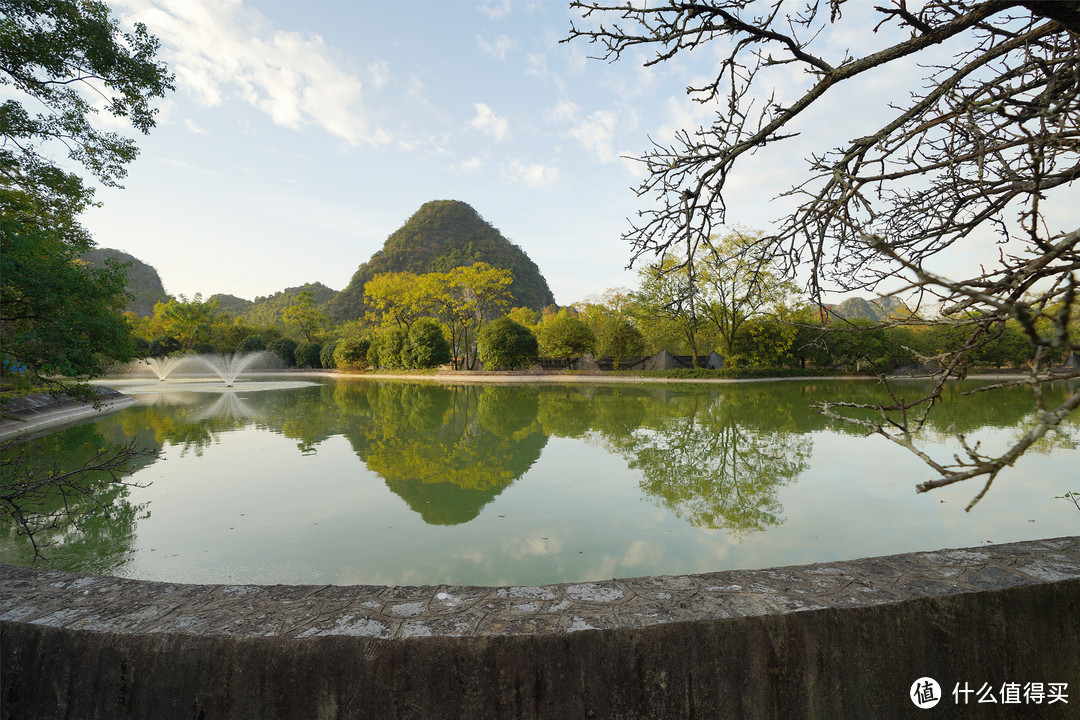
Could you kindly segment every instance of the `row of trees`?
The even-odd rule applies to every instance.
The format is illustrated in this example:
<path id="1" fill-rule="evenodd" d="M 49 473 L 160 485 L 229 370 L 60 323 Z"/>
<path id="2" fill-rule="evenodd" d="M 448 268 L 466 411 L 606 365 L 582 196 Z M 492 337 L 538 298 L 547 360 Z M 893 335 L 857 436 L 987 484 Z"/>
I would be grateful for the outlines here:
<path id="1" fill-rule="evenodd" d="M 541 313 L 513 305 L 508 289 L 513 279 L 509 271 L 479 263 L 442 273 L 385 273 L 365 284 L 366 316 L 334 327 L 306 290 L 282 310 L 279 325 L 253 326 L 219 311 L 216 302 L 182 296 L 157 305 L 152 318 L 128 317 L 139 353 L 157 355 L 181 352 L 246 352 L 270 348 L 289 366 L 406 369 L 451 365 L 456 369 L 473 369 L 479 359 L 489 370 L 531 367 L 540 357 L 561 358 L 568 367 L 573 358 L 588 353 L 613 359 L 615 365 L 663 350 L 700 359 L 715 349 L 731 368 L 842 368 L 857 371 L 889 371 L 943 357 L 966 346 L 971 323 L 964 318 L 924 320 L 903 306 L 881 321 L 843 318 L 806 301 L 790 283 L 782 280 L 770 259 L 749 257 L 744 250 L 759 234 L 740 230 L 714 240 L 713 261 L 699 259 L 693 268 L 673 254 L 641 269 L 636 290 L 612 290 L 566 308 L 548 307 Z M 1017 321 L 1004 321 L 980 341 L 965 348 L 965 363 L 991 367 L 1024 366 L 1032 361 L 1035 350 Z M 1061 360 L 1062 352 L 1051 350 L 1044 358 Z"/>

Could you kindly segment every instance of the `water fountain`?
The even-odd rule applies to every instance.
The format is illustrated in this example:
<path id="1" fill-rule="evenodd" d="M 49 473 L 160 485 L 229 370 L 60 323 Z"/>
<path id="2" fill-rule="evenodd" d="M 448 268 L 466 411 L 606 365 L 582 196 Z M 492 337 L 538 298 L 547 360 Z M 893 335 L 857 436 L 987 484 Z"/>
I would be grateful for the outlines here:
<path id="1" fill-rule="evenodd" d="M 238 379 L 243 374 L 279 368 L 280 362 L 276 354 L 268 351 L 246 353 L 189 355 L 139 359 L 120 369 L 118 375 L 99 381 L 104 384 L 129 394 L 145 394 L 200 392 L 233 392 Z M 309 381 L 291 378 L 247 382 L 243 384 L 245 390 L 278 389 L 311 385 Z M 160 381 L 148 385 L 145 380 L 151 372 Z"/>
<path id="2" fill-rule="evenodd" d="M 232 387 L 239 375 L 258 362 L 265 364 L 274 357 L 272 353 L 264 351 L 247 353 L 237 353 L 229 355 L 216 354 L 212 355 L 199 355 L 194 358 L 218 375 L 224 382 L 227 387 Z"/>
<path id="3" fill-rule="evenodd" d="M 183 365 L 187 364 L 190 358 L 186 356 L 178 357 L 150 357 L 140 362 L 149 366 L 152 371 L 160 381 L 165 381 L 170 374 Z"/>

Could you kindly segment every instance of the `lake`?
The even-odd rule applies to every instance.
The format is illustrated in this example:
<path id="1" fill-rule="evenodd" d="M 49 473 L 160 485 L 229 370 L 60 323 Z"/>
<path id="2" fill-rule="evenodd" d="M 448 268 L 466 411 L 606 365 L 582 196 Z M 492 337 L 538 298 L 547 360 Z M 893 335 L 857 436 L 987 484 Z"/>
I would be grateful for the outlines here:
<path id="1" fill-rule="evenodd" d="M 1080 512 L 1057 495 L 1080 489 L 1077 417 L 1005 472 L 971 513 L 963 509 L 983 485 L 977 480 L 919 495 L 914 486 L 934 476 L 915 456 L 881 438 L 827 420 L 810 409 L 812 401 L 882 397 L 874 381 L 519 385 L 320 378 L 289 384 L 266 378 L 244 379 L 231 389 L 207 383 L 153 382 L 143 379 L 107 383 L 137 397 L 134 406 L 39 437 L 34 452 L 76 466 L 104 444 L 129 441 L 160 450 L 160 458 L 145 458 L 130 480 L 143 486 L 113 492 L 111 518 L 88 519 L 81 530 L 54 535 L 45 553 L 52 567 L 171 582 L 289 584 L 536 584 L 777 566 L 1070 535 L 1080 527 Z M 988 450 L 1003 447 L 1032 424 L 1030 391 L 1018 389 L 959 397 L 974 381 L 951 385 L 923 438 L 935 456 L 946 459 L 958 446 L 947 431 L 951 424 Z M 31 559 L 30 547 L 5 523 L 0 531 L 0 561 L 24 565 Z M 1051 400 L 1064 394 L 1065 382 L 1047 385 Z M 904 380 L 898 385 L 912 395 L 926 384 Z"/>

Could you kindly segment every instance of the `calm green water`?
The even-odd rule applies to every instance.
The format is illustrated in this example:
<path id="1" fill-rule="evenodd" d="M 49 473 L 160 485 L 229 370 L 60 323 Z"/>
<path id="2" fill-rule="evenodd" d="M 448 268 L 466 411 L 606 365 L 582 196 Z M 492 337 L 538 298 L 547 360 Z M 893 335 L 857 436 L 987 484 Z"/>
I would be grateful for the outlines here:
<path id="1" fill-rule="evenodd" d="M 55 537 L 47 554 L 54 567 L 176 582 L 382 584 L 531 584 L 762 567 L 1077 534 L 1080 512 L 1055 496 L 1080 487 L 1077 422 L 1021 460 L 970 514 L 962 509 L 982 485 L 966 484 L 917 496 L 914 485 L 932 476 L 916 458 L 885 440 L 829 423 L 809 408 L 811 400 L 872 399 L 880 391 L 873 382 L 822 381 L 717 385 L 686 384 L 494 386 L 351 380 L 324 380 L 287 390 L 269 382 L 242 382 L 233 389 L 196 385 L 127 384 L 138 405 L 40 438 L 41 453 L 77 465 L 100 445 L 133 439 L 162 451 L 161 460 L 147 459 L 131 479 L 147 486 L 114 493 L 112 519 L 87 522 L 82 531 Z M 1023 389 L 958 398 L 954 387 L 926 437 L 939 458 L 953 452 L 947 429 L 951 423 L 990 450 L 1018 436 L 1030 421 L 1030 394 Z M 0 561 L 28 562 L 28 548 L 4 525 L 0 535 Z"/>

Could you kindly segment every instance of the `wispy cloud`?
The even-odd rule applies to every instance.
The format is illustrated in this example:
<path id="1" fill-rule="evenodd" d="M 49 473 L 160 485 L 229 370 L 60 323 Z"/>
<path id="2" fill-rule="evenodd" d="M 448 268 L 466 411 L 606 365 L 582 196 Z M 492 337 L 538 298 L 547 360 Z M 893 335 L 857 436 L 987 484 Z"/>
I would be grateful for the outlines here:
<path id="1" fill-rule="evenodd" d="M 488 134 L 498 140 L 503 140 L 507 135 L 509 131 L 509 124 L 505 117 L 498 116 L 490 107 L 483 103 L 476 103 L 474 107 L 476 111 L 476 115 L 470 122 L 470 126 Z"/>
<path id="2" fill-rule="evenodd" d="M 344 58 L 327 45 L 321 36 L 311 33 L 278 30 L 258 11 L 235 0 L 224 2 L 200 2 L 193 0 L 116 0 L 115 5 L 130 20 L 144 21 L 163 42 L 163 50 L 171 70 L 176 73 L 177 87 L 206 106 L 218 105 L 233 96 L 269 115 L 276 124 L 298 130 L 305 126 L 315 125 L 355 146 L 370 139 L 362 99 L 362 81 L 345 68 Z"/>
<path id="3" fill-rule="evenodd" d="M 603 162 L 614 162 L 618 157 L 612 146 L 615 129 L 618 121 L 615 113 L 605 110 L 600 110 L 591 114 L 582 121 L 571 128 L 570 133 L 584 148 Z"/>
<path id="4" fill-rule="evenodd" d="M 482 36 L 476 36 L 477 43 L 481 50 L 487 54 L 502 60 L 506 59 L 508 52 L 516 46 L 516 41 L 512 38 L 506 35 L 499 35 L 490 41 Z"/>
<path id="5" fill-rule="evenodd" d="M 512 7 L 510 0 L 486 0 L 479 5 L 479 11 L 492 19 L 500 19 L 504 18 L 510 14 Z"/>
<path id="6" fill-rule="evenodd" d="M 185 118 L 184 121 L 185 126 L 189 132 L 196 134 L 205 134 L 208 132 L 206 130 L 198 126 L 194 121 L 189 118 Z"/>
<path id="7" fill-rule="evenodd" d="M 515 159 L 505 167 L 503 174 L 509 180 L 522 183 L 533 188 L 543 188 L 553 186 L 559 179 L 559 172 L 557 168 L 541 164 L 527 164 Z"/>

